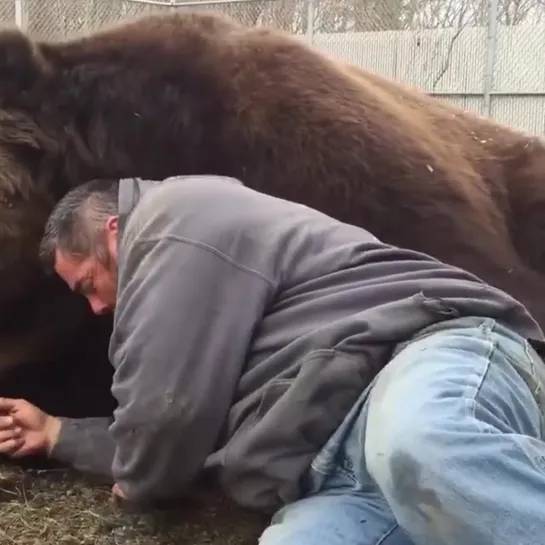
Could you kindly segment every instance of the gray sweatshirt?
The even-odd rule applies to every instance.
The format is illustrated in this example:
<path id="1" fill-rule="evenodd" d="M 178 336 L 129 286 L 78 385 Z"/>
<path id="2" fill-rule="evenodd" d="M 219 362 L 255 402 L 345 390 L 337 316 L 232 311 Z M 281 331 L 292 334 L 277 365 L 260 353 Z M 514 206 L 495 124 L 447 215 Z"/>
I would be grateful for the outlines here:
<path id="1" fill-rule="evenodd" d="M 156 183 L 123 179 L 119 195 L 126 194 L 135 185 L 142 190 L 119 238 L 118 296 L 109 356 L 115 370 L 112 391 L 119 404 L 112 419 L 63 420 L 61 434 L 52 456 L 81 470 L 98 473 L 117 483 L 129 499 L 148 501 L 182 495 L 188 485 L 203 468 L 215 469 L 227 493 L 243 505 L 270 511 L 300 496 L 300 478 L 368 383 L 387 362 L 397 343 L 406 341 L 423 328 L 441 320 L 471 315 L 496 317 L 527 338 L 543 339 L 542 332 L 520 303 L 472 275 L 417 252 L 388 246 L 361 228 L 341 223 L 315 210 L 256 192 L 233 179 L 209 176 L 193 176 Z"/>

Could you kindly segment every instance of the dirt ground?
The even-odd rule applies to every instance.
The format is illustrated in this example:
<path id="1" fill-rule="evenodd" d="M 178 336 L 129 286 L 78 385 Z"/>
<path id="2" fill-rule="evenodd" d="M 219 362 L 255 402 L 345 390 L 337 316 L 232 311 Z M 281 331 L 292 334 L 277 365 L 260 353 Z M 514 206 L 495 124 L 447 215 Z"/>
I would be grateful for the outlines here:
<path id="1" fill-rule="evenodd" d="M 26 470 L 8 465 L 0 465 L 0 545 L 191 545 L 256 545 L 258 537 L 266 521 L 262 516 L 242 510 L 224 499 L 215 491 L 205 488 L 199 489 L 190 500 L 144 512 L 115 504 L 111 498 L 110 487 L 95 484 L 79 475 L 61 469 L 43 470 Z"/>

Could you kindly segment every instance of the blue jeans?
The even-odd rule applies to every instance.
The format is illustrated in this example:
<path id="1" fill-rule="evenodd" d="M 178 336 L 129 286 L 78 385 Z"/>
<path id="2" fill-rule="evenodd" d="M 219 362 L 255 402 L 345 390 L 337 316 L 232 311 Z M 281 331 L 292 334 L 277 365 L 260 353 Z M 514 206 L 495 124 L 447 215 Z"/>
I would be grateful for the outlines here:
<path id="1" fill-rule="evenodd" d="M 545 541 L 545 366 L 526 341 L 489 318 L 462 318 L 436 324 L 399 349 L 362 396 L 312 464 L 304 497 L 280 510 L 260 538 L 260 545 L 534 545 Z"/>

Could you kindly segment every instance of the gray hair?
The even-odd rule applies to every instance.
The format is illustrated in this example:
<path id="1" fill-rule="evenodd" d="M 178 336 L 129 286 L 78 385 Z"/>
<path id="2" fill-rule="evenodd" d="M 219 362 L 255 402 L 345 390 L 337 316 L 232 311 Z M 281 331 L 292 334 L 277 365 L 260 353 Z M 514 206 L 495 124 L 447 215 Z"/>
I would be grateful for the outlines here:
<path id="1" fill-rule="evenodd" d="M 84 259 L 95 253 L 101 261 L 108 260 L 99 241 L 103 232 L 104 224 L 109 217 L 118 215 L 118 196 L 119 180 L 109 179 L 93 179 L 78 186 L 63 196 L 53 209 L 47 221 L 39 248 L 39 258 L 46 270 L 53 271 L 55 262 L 55 252 L 59 250 L 73 257 Z"/>

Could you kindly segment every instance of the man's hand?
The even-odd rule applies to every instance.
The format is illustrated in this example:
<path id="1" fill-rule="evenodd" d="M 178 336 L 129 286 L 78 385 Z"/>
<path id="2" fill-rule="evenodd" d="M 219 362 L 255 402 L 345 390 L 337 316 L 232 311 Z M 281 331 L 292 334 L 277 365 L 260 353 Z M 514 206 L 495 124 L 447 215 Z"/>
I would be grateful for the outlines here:
<path id="1" fill-rule="evenodd" d="M 0 398 L 0 453 L 6 454 L 13 457 L 21 457 L 37 453 L 50 454 L 59 436 L 61 425 L 60 420 L 45 413 L 25 400 L 19 399 Z"/>

